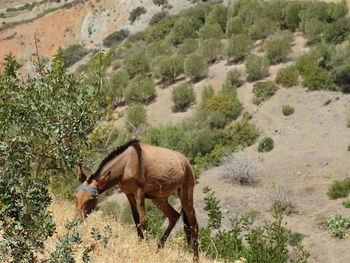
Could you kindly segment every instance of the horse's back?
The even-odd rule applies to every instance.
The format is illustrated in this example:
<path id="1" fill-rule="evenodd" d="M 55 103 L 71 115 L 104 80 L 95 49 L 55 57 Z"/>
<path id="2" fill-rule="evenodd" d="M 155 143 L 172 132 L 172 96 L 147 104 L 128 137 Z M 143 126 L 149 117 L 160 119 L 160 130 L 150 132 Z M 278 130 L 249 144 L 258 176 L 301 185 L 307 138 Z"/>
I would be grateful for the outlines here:
<path id="1" fill-rule="evenodd" d="M 141 143 L 142 151 L 142 155 L 144 174 L 146 182 L 146 191 L 150 196 L 159 197 L 159 195 L 167 195 L 172 193 L 181 187 L 183 183 L 186 179 L 186 172 L 189 167 L 189 163 L 185 156 L 181 153 L 168 149 L 160 147 L 145 144 Z"/>

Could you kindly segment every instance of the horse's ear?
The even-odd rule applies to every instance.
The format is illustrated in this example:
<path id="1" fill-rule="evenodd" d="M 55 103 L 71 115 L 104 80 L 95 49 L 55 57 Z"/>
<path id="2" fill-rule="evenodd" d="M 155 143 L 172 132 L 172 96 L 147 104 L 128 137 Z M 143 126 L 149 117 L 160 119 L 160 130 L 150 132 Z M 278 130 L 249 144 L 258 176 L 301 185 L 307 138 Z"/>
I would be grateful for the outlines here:
<path id="1" fill-rule="evenodd" d="M 77 180 L 81 183 L 83 183 L 87 178 L 82 169 L 80 165 L 77 167 Z"/>
<path id="2" fill-rule="evenodd" d="M 100 176 L 97 180 L 97 185 L 98 189 L 104 189 L 105 186 L 108 181 L 111 174 L 110 170 L 106 175 L 102 176 Z"/>

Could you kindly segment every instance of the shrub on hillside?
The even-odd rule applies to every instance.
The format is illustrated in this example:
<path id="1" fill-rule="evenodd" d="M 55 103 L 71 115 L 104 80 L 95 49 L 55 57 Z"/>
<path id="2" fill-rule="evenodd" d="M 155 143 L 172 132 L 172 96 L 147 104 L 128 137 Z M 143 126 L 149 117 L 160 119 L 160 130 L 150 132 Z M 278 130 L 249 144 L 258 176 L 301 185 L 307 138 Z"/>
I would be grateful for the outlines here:
<path id="1" fill-rule="evenodd" d="M 284 22 L 287 28 L 293 31 L 294 31 L 299 27 L 300 19 L 299 14 L 302 9 L 302 4 L 299 2 L 289 2 L 285 8 L 283 9 L 284 17 Z"/>
<path id="2" fill-rule="evenodd" d="M 228 44 L 226 48 L 226 56 L 230 59 L 231 59 L 235 61 L 240 61 L 244 59 L 250 52 L 254 45 L 253 41 L 247 35 L 241 34 L 234 34 L 229 40 Z"/>
<path id="3" fill-rule="evenodd" d="M 163 80 L 168 80 L 175 81 L 178 76 L 183 73 L 184 73 L 184 56 L 174 55 L 172 56 L 164 56 L 157 59 L 156 71 L 156 75 L 162 79 Z"/>
<path id="4" fill-rule="evenodd" d="M 280 62 L 284 61 L 292 50 L 290 44 L 290 43 L 283 39 L 279 38 L 275 39 L 268 42 L 266 48 L 266 56 L 272 65 L 273 64 L 280 63 Z"/>
<path id="5" fill-rule="evenodd" d="M 168 3 L 168 0 L 152 0 L 155 5 L 159 6 L 164 5 Z"/>
<path id="6" fill-rule="evenodd" d="M 250 37 L 254 40 L 263 39 L 270 35 L 274 34 L 278 29 L 278 25 L 272 20 L 268 18 L 258 18 L 255 23 L 250 27 L 249 32 Z"/>
<path id="7" fill-rule="evenodd" d="M 320 41 L 321 39 L 321 35 L 325 26 L 320 20 L 315 18 L 311 18 L 311 19 L 306 20 L 304 26 L 304 31 L 305 35 L 308 40 L 310 44 L 313 44 Z"/>
<path id="8" fill-rule="evenodd" d="M 247 80 L 250 81 L 256 81 L 268 76 L 269 72 L 269 62 L 266 58 L 257 56 L 255 55 L 249 55 L 245 61 L 245 66 L 247 75 Z"/>
<path id="9" fill-rule="evenodd" d="M 305 54 L 307 55 L 303 55 L 297 59 L 296 63 L 296 67 L 299 72 L 302 76 L 306 75 L 315 70 L 318 66 L 318 64 L 314 56 L 313 56 L 309 54 Z"/>
<path id="10" fill-rule="evenodd" d="M 67 67 L 69 67 L 76 63 L 78 61 L 89 53 L 89 50 L 85 49 L 85 48 L 78 44 L 74 45 L 72 45 L 65 49 L 61 50 L 63 59 L 64 61 L 64 65 Z"/>
<path id="11" fill-rule="evenodd" d="M 122 41 L 127 38 L 130 34 L 129 30 L 121 29 L 123 30 L 121 30 L 114 32 L 106 37 L 103 41 L 103 45 L 107 47 L 111 47 L 114 44 L 120 43 Z"/>
<path id="12" fill-rule="evenodd" d="M 273 96 L 277 90 L 277 86 L 271 81 L 267 81 L 265 82 L 258 82 L 254 84 L 253 93 L 254 93 L 253 102 L 255 104 L 259 105 L 259 104 Z"/>
<path id="13" fill-rule="evenodd" d="M 156 97 L 155 83 L 154 83 L 153 79 L 144 76 L 140 74 L 136 76 L 129 82 L 128 86 L 125 90 L 124 94 L 125 100 L 127 104 L 134 103 L 144 103 L 148 102 L 152 100 Z"/>
<path id="14" fill-rule="evenodd" d="M 343 206 L 346 208 L 350 208 L 350 200 L 346 200 L 342 202 Z"/>
<path id="15" fill-rule="evenodd" d="M 213 38 L 218 40 L 223 38 L 223 33 L 222 29 L 219 24 L 215 23 L 211 24 L 210 23 L 206 23 L 203 27 L 201 27 L 198 33 L 198 36 L 203 39 Z"/>
<path id="16" fill-rule="evenodd" d="M 198 48 L 199 47 L 198 42 L 196 39 L 185 39 L 182 44 L 179 45 L 177 50 L 179 55 L 188 55 L 194 53 Z"/>
<path id="17" fill-rule="evenodd" d="M 161 41 L 156 41 L 152 43 L 149 44 L 146 49 L 146 53 L 149 58 L 153 59 L 159 56 L 168 56 L 174 54 L 175 50 L 173 46 L 169 41 L 165 40 L 159 40 Z"/>
<path id="18" fill-rule="evenodd" d="M 132 50 L 130 51 L 129 51 L 124 60 L 123 63 L 127 71 L 131 78 L 132 78 L 138 74 L 144 74 L 149 72 L 150 70 L 150 66 L 148 60 L 149 60 L 144 50 Z"/>
<path id="19" fill-rule="evenodd" d="M 174 111 L 185 111 L 195 100 L 195 96 L 193 88 L 189 83 L 183 83 L 173 88 L 171 98 L 175 105 L 174 106 Z"/>
<path id="20" fill-rule="evenodd" d="M 144 131 L 146 124 L 147 126 L 147 113 L 144 107 L 141 105 L 136 104 L 136 105 L 129 106 L 126 110 L 125 117 L 124 119 L 125 125 L 129 132 L 135 132 L 139 130 L 139 129 L 143 129 Z"/>
<path id="21" fill-rule="evenodd" d="M 110 76 L 110 77 L 109 81 L 108 79 L 103 90 L 101 90 L 101 93 L 104 98 L 115 107 L 119 105 L 120 105 L 124 98 L 124 92 L 129 83 L 129 77 L 128 73 L 124 70 L 118 70 Z"/>
<path id="22" fill-rule="evenodd" d="M 168 35 L 169 35 L 174 26 L 176 22 L 179 18 L 181 16 L 174 16 L 172 17 L 163 19 L 157 24 L 151 28 L 146 29 L 145 32 L 145 40 L 149 43 L 153 43 L 151 42 L 162 40 Z"/>
<path id="23" fill-rule="evenodd" d="M 193 80 L 197 80 L 202 77 L 206 75 L 208 70 L 208 64 L 205 58 L 202 56 L 196 54 L 192 54 L 185 59 L 184 66 L 185 74 Z"/>
<path id="24" fill-rule="evenodd" d="M 320 68 L 322 67 L 318 67 L 314 70 L 303 76 L 304 82 L 303 80 L 303 85 L 309 89 L 310 90 L 330 90 L 335 91 L 337 88 L 334 82 L 334 78 L 331 76 L 329 72 L 324 69 Z"/>
<path id="25" fill-rule="evenodd" d="M 344 41 L 349 34 L 350 30 L 350 18 L 348 17 L 343 17 L 333 22 L 335 23 L 328 24 L 325 28 L 324 34 L 323 36 L 326 41 L 330 43 L 337 44 L 338 44 Z"/>
<path id="26" fill-rule="evenodd" d="M 275 80 L 277 84 L 280 84 L 285 87 L 290 87 L 298 85 L 298 79 L 299 75 L 297 70 L 295 66 L 288 66 L 288 67 L 280 69 L 277 73 Z"/>
<path id="27" fill-rule="evenodd" d="M 339 214 L 335 214 L 337 215 L 333 215 L 328 218 L 325 223 L 327 227 L 329 232 L 334 236 L 343 239 L 341 238 L 346 238 L 350 236 L 350 229 L 349 231 L 350 225 L 350 220 L 349 218 L 345 218 L 341 215 Z"/>
<path id="28" fill-rule="evenodd" d="M 327 194 L 329 198 L 334 199 L 345 197 L 346 197 L 349 195 L 350 191 L 350 178 L 346 178 L 343 180 L 339 181 L 335 181 L 329 188 Z"/>
<path id="29" fill-rule="evenodd" d="M 289 116 L 293 114 L 294 112 L 294 108 L 288 105 L 284 105 L 283 107 L 282 105 L 282 112 L 284 116 Z"/>
<path id="30" fill-rule="evenodd" d="M 193 25 L 188 17 L 182 17 L 176 21 L 170 35 L 170 39 L 174 45 L 178 45 L 182 43 L 185 39 L 191 38 L 195 38 L 197 34 L 197 33 Z"/>
<path id="31" fill-rule="evenodd" d="M 208 100 L 205 106 L 208 110 L 216 111 L 220 112 L 224 114 L 226 118 L 233 120 L 237 118 L 240 114 L 242 109 L 242 105 L 239 100 L 235 97 L 231 95 L 230 95 L 219 93 Z"/>
<path id="32" fill-rule="evenodd" d="M 140 6 L 137 7 L 131 11 L 129 15 L 129 19 L 131 22 L 131 24 L 134 23 L 137 18 L 143 14 L 147 13 L 146 12 L 146 9 L 144 7 Z"/>
<path id="33" fill-rule="evenodd" d="M 159 12 L 153 15 L 151 19 L 150 20 L 149 25 L 152 26 L 156 25 L 157 24 L 161 21 L 168 17 L 169 15 L 170 14 L 166 11 L 163 11 Z"/>
<path id="34" fill-rule="evenodd" d="M 217 111 L 209 111 L 209 113 L 206 120 L 208 125 L 210 129 L 220 129 L 224 128 L 225 125 L 227 120 L 225 116 L 226 115 L 221 112 Z"/>
<path id="35" fill-rule="evenodd" d="M 206 22 L 210 24 L 219 24 L 223 32 L 224 32 L 226 28 L 227 18 L 227 7 L 223 5 L 215 5 L 213 6 L 212 6 L 211 10 L 206 19 Z"/>
<path id="36" fill-rule="evenodd" d="M 205 105 L 207 101 L 213 97 L 215 93 L 213 88 L 211 84 L 204 86 L 202 90 L 201 97 L 201 102 L 204 106 Z"/>
<path id="37" fill-rule="evenodd" d="M 131 42 L 144 41 L 145 39 L 145 33 L 144 31 L 140 31 L 138 32 L 137 32 L 133 34 L 132 34 L 128 37 L 128 41 Z"/>
<path id="38" fill-rule="evenodd" d="M 248 31 L 248 27 L 240 17 L 230 17 L 228 20 L 226 28 L 226 35 L 227 37 L 231 37 L 236 34 L 246 34 Z"/>
<path id="39" fill-rule="evenodd" d="M 220 40 L 213 38 L 209 38 L 211 39 L 205 39 L 201 41 L 199 51 L 202 56 L 206 58 L 208 63 L 212 63 L 216 61 L 216 60 L 222 53 L 223 45 L 220 41 Z"/>
<path id="40" fill-rule="evenodd" d="M 243 76 L 243 72 L 240 70 L 235 68 L 229 71 L 228 72 L 226 76 L 226 82 L 227 82 L 231 85 L 237 88 L 241 87 L 244 83 Z"/>
<path id="41" fill-rule="evenodd" d="M 271 137 L 266 137 L 264 138 L 259 142 L 258 149 L 259 152 L 267 152 L 271 151 L 274 147 L 274 142 Z"/>

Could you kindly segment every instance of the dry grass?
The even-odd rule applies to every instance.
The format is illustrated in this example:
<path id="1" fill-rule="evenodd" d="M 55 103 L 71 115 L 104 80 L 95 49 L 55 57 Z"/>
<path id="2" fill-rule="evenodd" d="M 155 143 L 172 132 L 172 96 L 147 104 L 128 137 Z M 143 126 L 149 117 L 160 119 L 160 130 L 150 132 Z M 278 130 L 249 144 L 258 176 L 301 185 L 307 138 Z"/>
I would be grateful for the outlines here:
<path id="1" fill-rule="evenodd" d="M 192 262 L 192 255 L 180 249 L 180 246 L 173 245 L 170 247 L 168 243 L 165 248 L 161 250 L 157 253 L 156 245 L 156 241 L 152 240 L 140 242 L 137 237 L 135 229 L 131 226 L 122 225 L 114 219 L 108 218 L 102 215 L 102 213 L 97 211 L 90 215 L 88 219 L 77 229 L 84 235 L 84 243 L 76 248 L 77 255 L 81 255 L 84 248 L 91 244 L 96 243 L 95 250 L 90 254 L 94 262 L 104 263 L 105 262 L 112 262 L 153 263 L 182 262 L 180 263 Z M 54 200 L 50 210 L 53 212 L 54 218 L 56 225 L 56 234 L 47 241 L 46 247 L 48 251 L 52 251 L 55 246 L 55 242 L 59 236 L 65 235 L 66 231 L 64 227 L 65 222 L 73 218 L 74 208 L 73 204 L 66 201 Z M 90 238 L 90 233 L 92 228 L 98 228 L 102 233 L 103 228 L 108 225 L 111 227 L 113 232 L 108 244 L 109 248 L 105 249 L 102 244 L 98 243 Z M 214 262 L 202 257 L 200 262 Z M 175 242 L 183 242 L 183 240 L 176 240 Z"/>

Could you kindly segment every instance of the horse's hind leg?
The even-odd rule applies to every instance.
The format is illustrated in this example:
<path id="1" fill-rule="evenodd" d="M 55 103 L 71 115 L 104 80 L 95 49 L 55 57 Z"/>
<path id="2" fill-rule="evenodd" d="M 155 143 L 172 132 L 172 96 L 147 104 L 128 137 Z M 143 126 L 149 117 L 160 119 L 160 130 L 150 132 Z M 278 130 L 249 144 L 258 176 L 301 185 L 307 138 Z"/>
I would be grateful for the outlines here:
<path id="1" fill-rule="evenodd" d="M 133 218 L 137 229 L 137 231 L 139 238 L 143 239 L 144 237 L 143 233 L 140 226 L 140 219 L 139 214 L 137 210 L 136 201 L 135 196 L 131 194 L 126 194 L 127 197 L 129 201 L 132 213 Z"/>
<path id="2" fill-rule="evenodd" d="M 169 203 L 167 198 L 160 198 L 158 199 L 152 199 L 152 202 L 165 214 L 169 221 L 169 224 L 160 240 L 159 240 L 158 244 L 158 248 L 160 248 L 164 247 L 164 245 L 167 239 L 178 220 L 180 216 L 180 215 Z"/>

